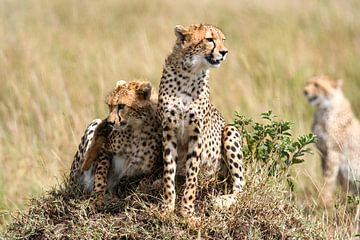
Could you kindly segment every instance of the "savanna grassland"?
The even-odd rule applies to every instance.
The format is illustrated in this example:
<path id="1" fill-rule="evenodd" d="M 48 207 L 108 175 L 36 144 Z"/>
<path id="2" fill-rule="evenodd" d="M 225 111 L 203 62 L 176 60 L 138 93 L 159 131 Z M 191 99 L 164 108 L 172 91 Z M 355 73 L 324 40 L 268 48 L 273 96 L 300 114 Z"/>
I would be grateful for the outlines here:
<path id="1" fill-rule="evenodd" d="M 158 86 L 165 57 L 170 52 L 175 39 L 173 28 L 176 24 L 211 23 L 221 28 L 227 37 L 226 44 L 229 50 L 228 58 L 220 68 L 212 71 L 210 80 L 212 100 L 230 122 L 235 110 L 247 116 L 258 119 L 259 114 L 270 109 L 280 118 L 292 121 L 295 135 L 309 133 L 313 111 L 303 96 L 302 89 L 306 80 L 313 75 L 326 74 L 345 80 L 344 91 L 351 102 L 356 115 L 360 117 L 360 2 L 355 0 L 343 1 L 284 1 L 280 0 L 262 1 L 213 1 L 207 0 L 189 1 L 132 0 L 126 1 L 106 0 L 100 1 L 66 0 L 38 1 L 2 0 L 0 5 L 0 205 L 2 226 L 9 221 L 9 214 L 16 210 L 25 208 L 29 198 L 43 195 L 44 191 L 61 182 L 64 176 L 68 174 L 72 159 L 84 129 L 93 118 L 106 116 L 107 110 L 103 100 L 118 79 L 147 79 Z M 327 211 L 321 209 L 319 195 L 322 187 L 320 161 L 316 153 L 306 159 L 304 163 L 293 168 L 296 183 L 294 199 L 304 211 L 318 216 L 327 225 L 333 225 L 332 236 L 346 236 L 351 214 L 344 207 L 346 193 L 338 192 L 337 208 Z"/>

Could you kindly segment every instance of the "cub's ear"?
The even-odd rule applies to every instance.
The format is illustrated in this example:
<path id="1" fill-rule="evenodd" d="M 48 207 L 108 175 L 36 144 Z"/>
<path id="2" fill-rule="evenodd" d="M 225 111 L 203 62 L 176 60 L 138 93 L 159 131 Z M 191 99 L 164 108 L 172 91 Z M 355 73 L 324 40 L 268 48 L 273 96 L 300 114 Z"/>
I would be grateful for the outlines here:
<path id="1" fill-rule="evenodd" d="M 140 88 L 138 93 L 139 93 L 140 96 L 145 100 L 149 100 L 151 96 L 151 92 L 152 88 L 150 84 L 151 83 L 145 83 L 143 84 L 142 84 Z"/>
<path id="2" fill-rule="evenodd" d="M 116 87 L 118 87 L 126 84 L 126 81 L 124 80 L 118 80 L 116 84 Z"/>
<path id="3" fill-rule="evenodd" d="M 338 89 L 342 89 L 343 83 L 344 81 L 342 79 L 338 79 L 336 82 L 336 86 Z"/>
<path id="4" fill-rule="evenodd" d="M 186 28 L 181 25 L 176 25 L 174 30 L 175 32 L 175 34 L 177 38 L 181 43 L 185 41 L 186 36 L 188 32 Z"/>

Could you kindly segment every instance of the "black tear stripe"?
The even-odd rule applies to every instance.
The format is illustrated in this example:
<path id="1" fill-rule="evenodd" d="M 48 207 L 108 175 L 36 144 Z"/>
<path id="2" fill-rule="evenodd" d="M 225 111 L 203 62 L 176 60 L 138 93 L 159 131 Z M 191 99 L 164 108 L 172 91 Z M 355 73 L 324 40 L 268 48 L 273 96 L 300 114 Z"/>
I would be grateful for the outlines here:
<path id="1" fill-rule="evenodd" d="M 117 105 L 117 115 L 119 119 L 120 120 L 121 120 L 120 111 L 119 107 Z"/>
<path id="2" fill-rule="evenodd" d="M 211 52 L 212 57 L 215 50 L 216 46 L 214 39 L 211 40 L 211 41 L 214 45 L 213 50 L 212 48 Z"/>

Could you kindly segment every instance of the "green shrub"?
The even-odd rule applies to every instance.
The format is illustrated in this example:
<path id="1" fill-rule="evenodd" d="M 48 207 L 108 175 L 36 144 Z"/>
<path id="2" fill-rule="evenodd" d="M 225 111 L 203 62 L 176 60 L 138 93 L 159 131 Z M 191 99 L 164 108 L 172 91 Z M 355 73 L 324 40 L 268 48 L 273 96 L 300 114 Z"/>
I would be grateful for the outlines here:
<path id="1" fill-rule="evenodd" d="M 243 150 L 246 164 L 255 168 L 255 173 L 264 172 L 264 170 L 269 177 L 274 177 L 278 179 L 286 179 L 292 190 L 293 188 L 293 182 L 289 173 L 289 167 L 295 164 L 302 163 L 304 155 L 311 152 L 307 145 L 317 142 L 316 135 L 311 133 L 301 136 L 296 139 L 292 138 L 291 128 L 292 124 L 288 121 L 276 120 L 277 116 L 272 113 L 272 110 L 261 114 L 261 118 L 264 123 L 255 122 L 251 119 L 247 118 L 239 113 L 235 113 L 234 125 L 240 130 L 243 138 Z"/>

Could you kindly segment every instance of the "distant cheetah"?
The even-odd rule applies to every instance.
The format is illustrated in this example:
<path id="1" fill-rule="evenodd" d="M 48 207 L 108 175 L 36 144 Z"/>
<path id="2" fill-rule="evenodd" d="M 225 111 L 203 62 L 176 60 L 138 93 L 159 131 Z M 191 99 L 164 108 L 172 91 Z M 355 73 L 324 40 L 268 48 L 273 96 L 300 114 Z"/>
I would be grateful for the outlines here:
<path id="1" fill-rule="evenodd" d="M 209 68 L 217 68 L 225 58 L 228 52 L 224 45 L 225 35 L 217 28 L 210 25 L 200 24 L 187 27 L 179 26 L 174 27 L 177 39 L 172 52 L 166 60 L 160 84 L 159 95 L 159 111 L 163 129 L 164 189 L 165 210 L 172 212 L 175 207 L 175 175 L 186 175 L 185 192 L 181 204 L 181 215 L 190 216 L 194 211 L 194 203 L 199 170 L 201 169 L 205 176 L 211 176 L 218 172 L 225 162 L 231 173 L 233 181 L 233 193 L 235 194 L 243 190 L 244 182 L 244 168 L 242 162 L 243 155 L 240 147 L 241 139 L 240 134 L 234 126 L 225 124 L 224 120 L 219 111 L 210 103 L 209 94 Z"/>
<path id="2" fill-rule="evenodd" d="M 353 113 L 349 102 L 343 94 L 342 89 L 342 81 L 336 81 L 326 76 L 313 77 L 308 81 L 304 89 L 304 94 L 312 105 L 315 105 L 316 108 L 312 130 L 318 137 L 317 147 L 321 154 L 322 166 L 325 183 L 323 195 L 323 199 L 326 204 L 331 203 L 332 195 L 337 178 L 345 190 L 350 188 L 359 194 L 359 187 L 358 182 L 360 179 L 360 125 Z"/>

